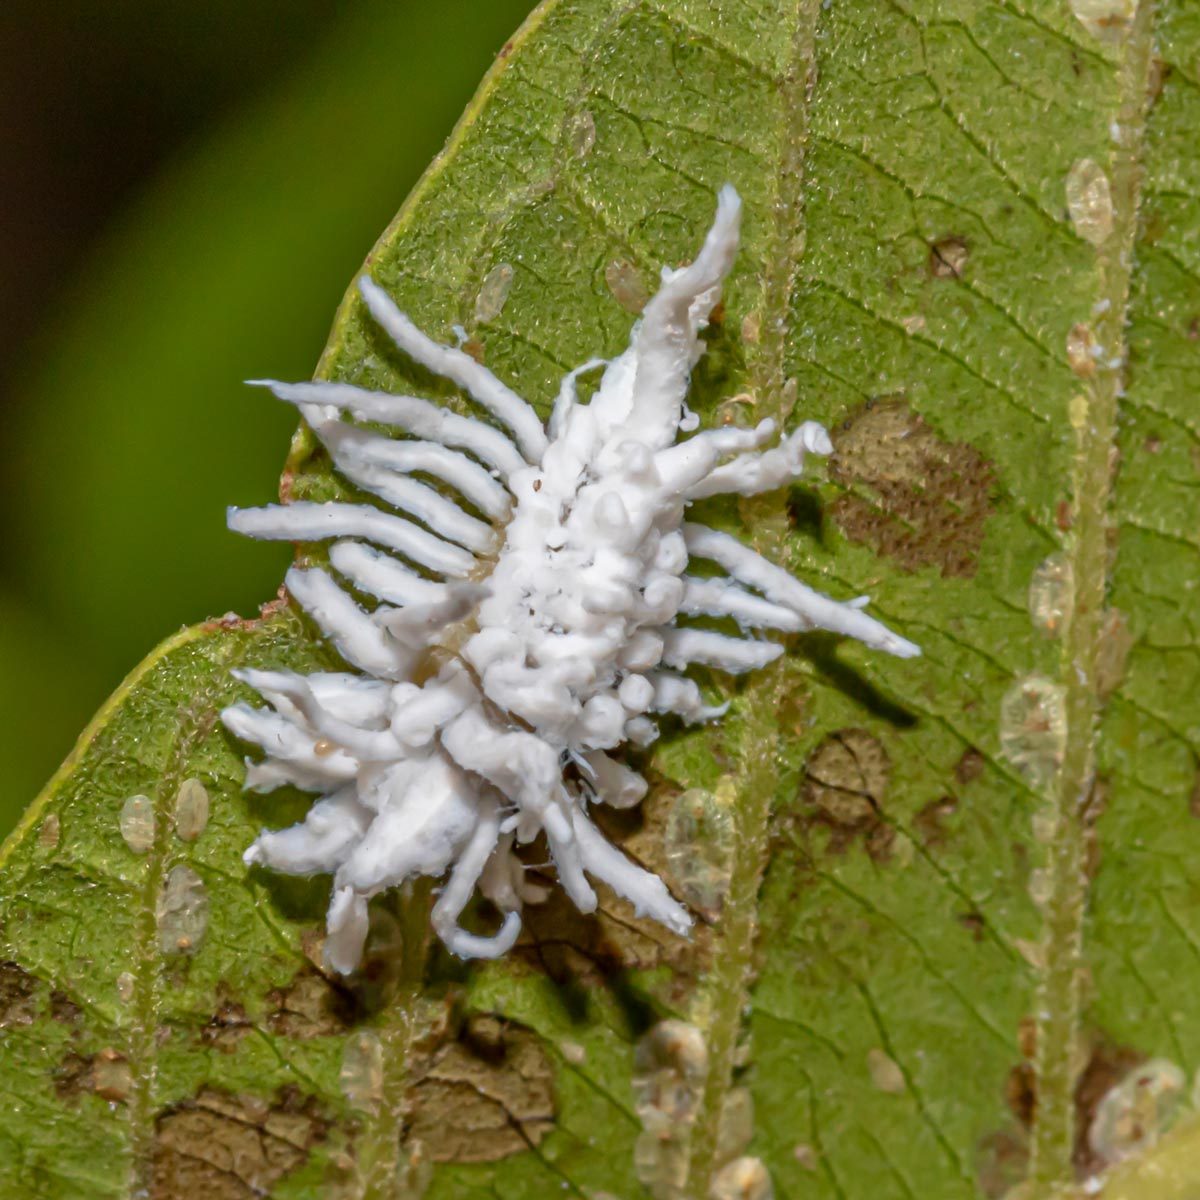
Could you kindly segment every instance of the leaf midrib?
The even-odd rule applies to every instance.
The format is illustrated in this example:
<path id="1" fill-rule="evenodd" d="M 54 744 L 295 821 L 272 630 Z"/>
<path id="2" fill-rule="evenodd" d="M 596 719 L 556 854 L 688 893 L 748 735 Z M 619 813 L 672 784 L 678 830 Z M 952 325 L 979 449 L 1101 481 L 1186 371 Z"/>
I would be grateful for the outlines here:
<path id="1" fill-rule="evenodd" d="M 1118 353 L 1123 363 L 1114 370 L 1101 367 L 1079 388 L 1086 404 L 1074 451 L 1071 535 L 1067 548 L 1074 581 L 1073 607 L 1063 632 L 1059 682 L 1063 695 L 1067 739 L 1053 794 L 1053 833 L 1048 847 L 1051 890 L 1043 911 L 1043 938 L 1036 1018 L 1037 1104 L 1031 1138 L 1030 1178 L 1041 1193 L 1073 1179 L 1072 1159 L 1076 1133 L 1074 1103 L 1081 1015 L 1080 991 L 1084 962 L 1083 932 L 1088 892 L 1085 863 L 1088 841 L 1088 811 L 1096 781 L 1096 747 L 1102 703 L 1098 677 L 1105 611 L 1111 573 L 1109 538 L 1119 400 L 1128 350 L 1125 334 L 1137 226 L 1142 152 L 1148 103 L 1154 11 L 1153 0 L 1141 0 L 1132 26 L 1120 49 L 1116 122 L 1120 136 L 1107 165 L 1115 221 L 1111 235 L 1097 248 L 1098 302 L 1109 306 L 1092 324 L 1106 362 Z"/>
<path id="2" fill-rule="evenodd" d="M 722 1105 L 730 1090 L 757 945 L 759 895 L 769 853 L 770 818 L 777 786 L 776 753 L 780 729 L 778 714 L 787 676 L 783 662 L 763 671 L 745 692 L 736 713 L 735 837 L 730 879 L 721 920 L 712 950 L 713 967 L 706 989 L 712 999 L 711 1018 L 705 1031 L 709 1058 L 708 1072 L 691 1142 L 686 1194 L 693 1200 L 708 1200 L 716 1162 Z M 808 118 L 812 95 L 817 20 L 821 0 L 795 0 L 790 48 L 776 85 L 779 99 L 778 144 L 770 234 L 761 280 L 760 341 L 748 361 L 750 390 L 756 397 L 756 411 L 782 428 L 789 415 L 785 365 L 792 294 L 804 246 L 803 173 L 809 135 Z M 784 494 L 777 491 L 740 502 L 739 512 L 756 551 L 777 562 L 784 556 L 789 523 Z"/>

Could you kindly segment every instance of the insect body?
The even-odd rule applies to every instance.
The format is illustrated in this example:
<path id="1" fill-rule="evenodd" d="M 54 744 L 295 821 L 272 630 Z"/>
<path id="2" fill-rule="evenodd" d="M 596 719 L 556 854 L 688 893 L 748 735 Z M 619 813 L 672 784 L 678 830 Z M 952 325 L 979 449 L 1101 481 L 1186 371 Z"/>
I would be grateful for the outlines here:
<path id="1" fill-rule="evenodd" d="M 292 568 L 286 587 L 358 673 L 237 672 L 272 708 L 235 704 L 222 714 L 228 729 L 263 748 L 266 760 L 248 763 L 246 786 L 263 791 L 288 783 L 322 794 L 303 822 L 287 830 L 262 832 L 245 859 L 293 874 L 334 873 L 325 957 L 333 968 L 348 973 L 362 957 L 369 897 L 414 875 L 449 876 L 432 911 L 435 930 L 452 951 L 465 957 L 497 957 L 514 944 L 529 891 L 513 847 L 545 834 L 562 887 L 583 912 L 597 907 L 590 879 L 603 880 L 643 913 L 684 934 L 692 920 L 658 877 L 636 865 L 608 842 L 587 814 L 591 804 L 635 805 L 647 783 L 621 760 L 621 747 L 653 742 L 662 715 L 699 723 L 721 715 L 684 671 L 695 663 L 738 674 L 764 666 L 784 649 L 752 631 L 828 629 L 902 657 L 920 652 L 861 610 L 866 598 L 842 604 L 813 591 L 730 535 L 684 520 L 689 502 L 720 493 L 751 495 L 798 478 L 806 454 L 832 451 L 825 429 L 810 421 L 780 440 L 772 422 L 699 431 L 685 401 L 691 371 L 704 349 L 699 337 L 737 252 L 741 205 L 735 190 L 726 185 L 702 249 L 691 266 L 667 271 L 618 359 L 588 363 L 567 375 L 546 425 L 525 401 L 467 354 L 431 341 L 365 276 L 359 286 L 374 319 L 413 360 L 462 387 L 497 423 L 467 418 L 422 400 L 327 382 L 266 385 L 299 408 L 343 475 L 386 505 L 303 502 L 230 512 L 230 527 L 255 537 L 329 542 L 329 563 L 337 577 L 381 602 L 368 613 L 329 570 Z M 458 920 L 477 887 L 505 914 L 500 930 L 489 938 L 465 931 Z M 678 620 L 697 615 L 731 618 L 747 636 L 730 636 Z M 577 375 L 606 366 L 591 402 L 576 399 Z M 690 559 L 707 559 L 725 572 L 705 579 L 687 573 Z M 407 438 L 385 438 L 347 417 L 398 427 Z M 418 470 L 462 497 L 462 505 L 413 477 Z"/>

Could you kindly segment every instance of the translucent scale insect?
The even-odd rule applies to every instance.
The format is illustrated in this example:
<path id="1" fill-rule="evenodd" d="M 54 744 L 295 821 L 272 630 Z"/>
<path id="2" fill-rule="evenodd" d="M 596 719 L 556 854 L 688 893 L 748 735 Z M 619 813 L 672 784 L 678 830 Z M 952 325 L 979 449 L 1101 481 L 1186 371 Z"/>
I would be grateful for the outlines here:
<path id="1" fill-rule="evenodd" d="M 686 668 L 695 663 L 736 674 L 762 667 L 784 651 L 756 631 L 831 630 L 900 657 L 920 650 L 863 612 L 864 598 L 841 604 L 809 588 L 730 535 L 684 519 L 690 502 L 725 492 L 752 496 L 798 478 L 806 454 L 832 451 L 825 429 L 811 420 L 782 438 L 772 423 L 701 430 L 685 403 L 690 374 L 704 350 L 700 337 L 737 251 L 742 204 L 732 186 L 719 193 L 715 220 L 694 263 L 667 270 L 619 358 L 586 363 L 566 376 L 546 424 L 520 396 L 462 350 L 439 345 L 421 333 L 369 277 L 359 283 L 372 317 L 413 361 L 458 385 L 495 420 L 471 419 L 421 399 L 328 382 L 265 385 L 298 408 L 345 477 L 383 505 L 301 502 L 230 511 L 230 528 L 258 538 L 329 543 L 329 570 L 292 568 L 285 585 L 355 671 L 342 673 L 237 672 L 271 707 L 235 704 L 222 713 L 227 728 L 266 752 L 247 766 L 246 787 L 264 792 L 287 783 L 321 794 L 302 824 L 263 832 L 245 854 L 246 861 L 293 874 L 333 874 L 325 953 L 331 968 L 349 973 L 362 957 L 369 897 L 416 875 L 448 876 L 432 911 L 433 927 L 451 951 L 465 957 L 498 957 L 515 944 L 530 891 L 514 847 L 544 834 L 562 887 L 582 912 L 597 907 L 591 880 L 602 880 L 644 914 L 683 935 L 692 919 L 659 878 L 634 863 L 608 841 L 589 817 L 591 805 L 635 806 L 646 793 L 646 781 L 623 761 L 622 748 L 651 744 L 663 716 L 697 723 L 719 718 L 727 706 L 708 706 Z M 463 929 L 459 919 L 477 888 L 505 914 L 498 932 L 486 937 Z M 744 635 L 729 636 L 679 618 L 730 617 Z M 576 378 L 603 365 L 603 375 L 589 403 L 577 399 Z M 687 571 L 690 559 L 706 559 L 724 572 L 703 578 Z M 406 436 L 389 438 L 354 422 L 385 424 Z M 345 585 L 380 601 L 368 612 Z M 442 482 L 441 490 L 418 480 L 417 471 Z"/>

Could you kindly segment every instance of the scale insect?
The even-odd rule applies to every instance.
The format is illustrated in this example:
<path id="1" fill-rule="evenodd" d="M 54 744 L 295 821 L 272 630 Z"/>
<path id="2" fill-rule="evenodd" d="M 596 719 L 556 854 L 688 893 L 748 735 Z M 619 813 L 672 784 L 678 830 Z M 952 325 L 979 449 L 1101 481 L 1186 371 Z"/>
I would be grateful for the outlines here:
<path id="1" fill-rule="evenodd" d="M 588 362 L 566 375 L 548 421 L 467 353 L 428 339 L 365 275 L 358 286 L 373 318 L 411 360 L 462 388 L 493 420 L 467 418 L 425 400 L 330 382 L 262 384 L 299 409 L 345 478 L 383 503 L 295 503 L 229 511 L 230 528 L 257 538 L 328 543 L 329 567 L 291 568 L 285 586 L 355 671 L 331 673 L 235 671 L 270 707 L 236 703 L 221 714 L 230 731 L 266 752 L 247 764 L 246 787 L 260 792 L 290 784 L 321 795 L 302 823 L 280 831 L 263 831 L 244 860 L 290 874 L 333 874 L 325 954 L 330 968 L 348 974 L 362 959 L 370 897 L 417 875 L 447 877 L 432 911 L 433 928 L 451 952 L 466 958 L 502 956 L 519 937 L 522 903 L 537 898 L 514 848 L 544 833 L 562 888 L 583 913 L 597 908 L 591 880 L 602 880 L 643 914 L 684 935 L 693 920 L 660 879 L 612 846 L 589 817 L 591 805 L 636 806 L 648 784 L 620 758 L 623 745 L 650 745 L 664 715 L 692 723 L 719 719 L 727 706 L 709 706 L 686 670 L 695 663 L 736 674 L 762 667 L 784 651 L 756 631 L 830 630 L 903 658 L 920 650 L 862 611 L 866 597 L 842 604 L 814 591 L 730 535 L 684 519 L 690 502 L 721 493 L 756 495 L 800 477 L 806 453 L 830 454 L 828 433 L 812 420 L 780 438 L 773 423 L 701 430 L 685 404 L 691 371 L 704 351 L 700 337 L 737 252 L 742 203 L 728 184 L 719 193 L 715 219 L 694 262 L 679 270 L 667 269 L 620 357 Z M 477 889 L 504 914 L 490 937 L 466 931 L 459 919 Z M 730 636 L 685 620 L 694 617 L 732 618 L 745 636 Z M 576 377 L 604 367 L 590 403 L 577 400 Z M 715 563 L 724 573 L 700 578 L 686 570 L 692 558 Z M 406 436 L 394 439 L 362 426 L 361 420 L 392 427 Z M 379 601 L 367 612 L 345 585 Z"/>

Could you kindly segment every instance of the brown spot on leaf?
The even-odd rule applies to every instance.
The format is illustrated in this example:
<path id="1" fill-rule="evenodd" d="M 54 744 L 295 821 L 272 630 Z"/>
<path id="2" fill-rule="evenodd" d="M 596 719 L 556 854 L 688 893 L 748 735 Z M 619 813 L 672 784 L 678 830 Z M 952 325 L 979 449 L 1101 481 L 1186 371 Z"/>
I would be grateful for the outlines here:
<path id="1" fill-rule="evenodd" d="M 930 246 L 929 261 L 929 272 L 935 279 L 958 279 L 962 277 L 969 255 L 967 242 L 961 237 L 952 235 L 939 239 Z"/>
<path id="2" fill-rule="evenodd" d="M 811 820 L 830 829 L 829 851 L 841 853 L 860 835 L 868 854 L 877 861 L 887 860 L 895 833 L 884 819 L 884 804 L 890 776 L 890 761 L 883 745 L 874 735 L 863 729 L 849 728 L 833 732 L 817 746 L 807 761 L 800 797 Z"/>
<path id="3" fill-rule="evenodd" d="M 957 798 L 951 795 L 944 795 L 928 803 L 921 808 L 913 820 L 913 828 L 925 848 L 934 848 L 944 843 L 947 837 L 943 821 L 956 811 L 958 804 Z"/>
<path id="4" fill-rule="evenodd" d="M 1148 104 L 1152 107 L 1161 96 L 1164 84 L 1174 71 L 1173 66 L 1157 56 L 1152 56 L 1150 61 L 1146 89 Z"/>
<path id="5" fill-rule="evenodd" d="M 1036 1022 L 1028 1016 L 1020 1024 L 1018 1038 L 1021 1060 L 1009 1073 L 1005 1082 L 1005 1102 L 1015 1121 L 1014 1126 L 991 1133 L 979 1144 L 978 1167 L 981 1190 L 989 1197 L 1002 1197 L 1024 1171 L 1028 1156 L 1028 1136 L 1036 1117 L 1037 1104 L 1036 1053 Z M 1075 1135 L 1073 1161 L 1077 1179 L 1089 1178 L 1108 1165 L 1096 1154 L 1089 1143 L 1089 1132 L 1101 1103 L 1132 1070 L 1145 1062 L 1145 1056 L 1132 1048 L 1113 1044 L 1102 1036 L 1094 1035 L 1084 1044 L 1089 1055 L 1076 1080 L 1074 1091 Z"/>
<path id="6" fill-rule="evenodd" d="M 1009 1129 L 989 1134 L 982 1139 L 978 1147 L 976 1157 L 976 1175 L 981 1193 L 989 1200 L 1001 1200 L 1005 1197 L 1017 1195 L 1016 1189 L 1025 1177 L 1029 1155 L 1027 1139 L 1022 1131 Z"/>
<path id="7" fill-rule="evenodd" d="M 1023 1061 L 1010 1071 L 1005 1082 L 1005 1103 L 1019 1123 L 1027 1129 L 1032 1125 L 1036 1109 L 1036 1075 L 1033 1061 Z"/>
<path id="8" fill-rule="evenodd" d="M 80 1019 L 81 1011 L 77 1005 L 61 992 L 56 990 L 51 992 L 50 1001 L 50 1017 L 59 1023 L 72 1024 Z"/>
<path id="9" fill-rule="evenodd" d="M 92 1092 L 107 1100 L 121 1102 L 126 1100 L 132 1088 L 132 1071 L 125 1055 L 109 1046 L 93 1055 L 81 1055 L 73 1051 L 66 1054 L 53 1071 L 53 1086 L 59 1099 L 68 1102 L 77 1101 L 82 1094 Z"/>
<path id="10" fill-rule="evenodd" d="M 42 981 L 12 961 L 2 961 L 0 965 L 0 1029 L 28 1026 L 44 1013 L 39 994 L 44 994 Z M 56 989 L 49 992 L 48 1014 L 52 1020 L 67 1024 L 74 1024 L 80 1016 L 80 1009 L 64 994 Z"/>
<path id="11" fill-rule="evenodd" d="M 313 1097 L 305 1097 L 295 1089 L 285 1089 L 272 1104 L 255 1097 L 237 1097 L 206 1087 L 194 1099 L 172 1107 L 159 1116 L 156 1126 L 150 1200 L 247 1200 L 267 1194 L 283 1178 L 304 1164 L 313 1145 L 326 1137 L 330 1125 Z"/>
<path id="12" fill-rule="evenodd" d="M 230 1001 L 224 1001 L 201 1030 L 200 1037 L 202 1044 L 218 1049 L 225 1053 L 234 1053 L 243 1037 L 251 1031 L 253 1027 L 244 1008 L 240 1004 Z"/>
<path id="13" fill-rule="evenodd" d="M 935 565 L 948 577 L 974 575 L 985 524 L 993 509 L 995 478 L 991 464 L 969 444 L 945 442 L 900 398 L 868 403 L 849 418 L 836 434 L 831 476 L 848 489 L 832 506 L 832 515 L 850 540 L 866 543 L 911 571 Z"/>
<path id="14" fill-rule="evenodd" d="M 538 1145 L 553 1124 L 555 1108 L 552 1066 L 539 1037 L 530 1030 L 491 1014 L 483 1014 L 469 1017 L 457 1040 L 436 1050 L 413 1090 L 408 1136 L 420 1143 L 434 1162 L 491 1162 Z"/>
<path id="15" fill-rule="evenodd" d="M 957 920 L 971 935 L 975 942 L 982 942 L 986 927 L 986 923 L 981 913 L 976 909 L 972 909 L 966 912 L 957 915 Z"/>
<path id="16" fill-rule="evenodd" d="M 91 1076 L 92 1058 L 70 1051 L 53 1070 L 53 1085 L 59 1100 L 68 1101 L 76 1100 L 82 1093 L 91 1090 Z"/>
<path id="17" fill-rule="evenodd" d="M 1 962 L 0 967 L 0 1029 L 32 1024 L 37 1015 L 36 993 L 38 984 L 37 979 L 13 962 Z"/>
<path id="18" fill-rule="evenodd" d="M 649 294 L 636 267 L 626 260 L 613 260 L 606 265 L 604 273 L 605 282 L 610 292 L 624 310 L 634 315 L 640 314 L 648 301 Z"/>
<path id="19" fill-rule="evenodd" d="M 968 747 L 963 753 L 954 768 L 955 778 L 960 785 L 966 785 L 976 780 L 982 775 L 986 762 L 984 755 L 976 747 Z"/>
<path id="20" fill-rule="evenodd" d="M 298 975 L 288 987 L 270 992 L 266 998 L 272 1009 L 267 1022 L 272 1033 L 295 1038 L 311 1038 L 341 1033 L 354 1018 L 356 1009 L 353 998 L 347 993 L 335 987 L 321 973 L 305 971 Z"/>

